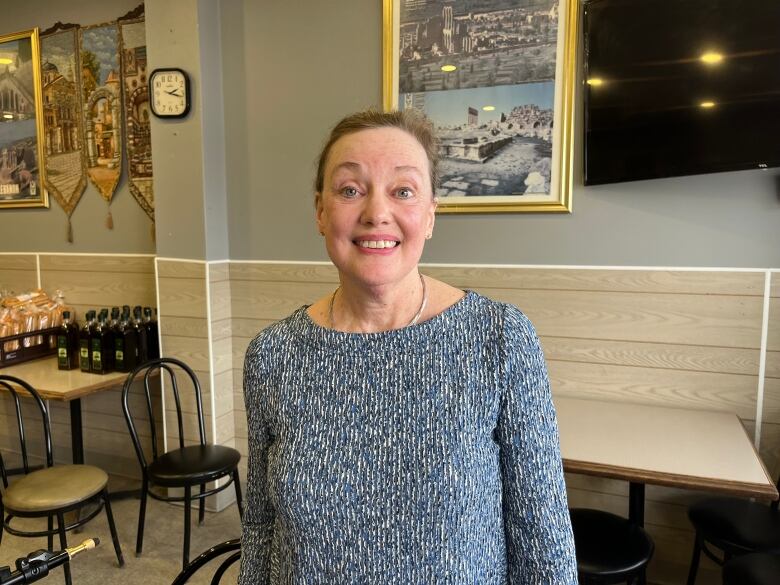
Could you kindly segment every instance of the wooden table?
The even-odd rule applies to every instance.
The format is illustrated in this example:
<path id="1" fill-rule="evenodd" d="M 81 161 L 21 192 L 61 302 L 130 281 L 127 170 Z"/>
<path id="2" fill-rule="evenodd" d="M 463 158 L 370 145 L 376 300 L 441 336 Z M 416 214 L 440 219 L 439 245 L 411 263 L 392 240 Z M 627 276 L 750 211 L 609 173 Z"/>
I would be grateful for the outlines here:
<path id="1" fill-rule="evenodd" d="M 739 496 L 778 500 L 778 492 L 743 425 L 735 414 L 677 408 L 559 397 L 555 397 L 564 469 L 568 472 L 625 480 L 630 482 L 629 503 L 629 517 L 640 525 L 644 523 L 644 492 L 646 484 L 705 490 Z"/>
<path id="2" fill-rule="evenodd" d="M 44 400 L 53 400 L 69 402 L 70 408 L 72 451 L 73 463 L 78 464 L 84 463 L 84 455 L 81 398 L 123 384 L 128 375 L 127 373 L 114 372 L 103 375 L 82 372 L 78 369 L 63 371 L 57 369 L 57 359 L 54 357 L 26 362 L 0 369 L 0 374 L 14 376 L 25 381 L 35 388 Z"/>

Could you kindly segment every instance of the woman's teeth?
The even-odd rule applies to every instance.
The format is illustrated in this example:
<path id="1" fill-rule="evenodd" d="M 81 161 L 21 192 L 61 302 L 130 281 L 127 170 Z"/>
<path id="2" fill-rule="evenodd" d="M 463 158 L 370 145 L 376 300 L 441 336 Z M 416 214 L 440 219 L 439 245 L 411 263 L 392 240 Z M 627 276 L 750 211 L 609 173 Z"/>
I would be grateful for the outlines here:
<path id="1" fill-rule="evenodd" d="M 388 248 L 393 248 L 399 243 L 395 241 L 384 241 L 364 240 L 358 242 L 357 241 L 358 245 L 364 248 L 377 248 L 381 249 Z"/>

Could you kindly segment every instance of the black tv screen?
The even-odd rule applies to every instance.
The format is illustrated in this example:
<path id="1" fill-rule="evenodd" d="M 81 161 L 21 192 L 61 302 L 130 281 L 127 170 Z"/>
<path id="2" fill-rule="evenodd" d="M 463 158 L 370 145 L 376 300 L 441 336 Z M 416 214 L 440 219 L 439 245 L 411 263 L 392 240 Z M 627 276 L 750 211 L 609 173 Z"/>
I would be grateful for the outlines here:
<path id="1" fill-rule="evenodd" d="M 584 4 L 585 94 L 585 185 L 735 170 L 780 166 L 780 0 L 589 0 Z"/>

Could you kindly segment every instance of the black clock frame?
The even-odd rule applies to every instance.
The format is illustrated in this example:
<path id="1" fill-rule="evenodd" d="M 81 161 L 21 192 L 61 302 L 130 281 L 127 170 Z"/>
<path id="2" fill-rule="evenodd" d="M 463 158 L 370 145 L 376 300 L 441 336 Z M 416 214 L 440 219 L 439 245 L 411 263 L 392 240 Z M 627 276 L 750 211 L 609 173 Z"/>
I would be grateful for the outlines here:
<path id="1" fill-rule="evenodd" d="M 153 70 L 149 76 L 149 101 L 150 109 L 155 116 L 159 118 L 176 119 L 186 117 L 190 110 L 191 103 L 190 82 L 188 74 L 183 70 L 179 68 L 167 67 L 161 67 Z M 156 112 L 154 104 L 154 90 L 153 81 L 156 74 L 172 73 L 173 72 L 179 73 L 183 76 L 185 83 L 185 107 L 182 113 L 177 114 Z"/>

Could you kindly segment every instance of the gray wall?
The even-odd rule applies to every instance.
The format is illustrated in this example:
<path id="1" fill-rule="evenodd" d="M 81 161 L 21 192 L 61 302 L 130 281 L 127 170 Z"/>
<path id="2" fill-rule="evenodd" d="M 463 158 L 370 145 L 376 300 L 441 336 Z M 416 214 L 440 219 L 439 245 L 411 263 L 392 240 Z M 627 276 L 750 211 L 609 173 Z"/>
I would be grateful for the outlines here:
<path id="1" fill-rule="evenodd" d="M 153 122 L 159 253 L 165 256 L 215 259 L 320 260 L 327 259 L 313 222 L 312 187 L 314 160 L 330 126 L 348 112 L 381 103 L 381 0 L 262 2 L 255 0 L 221 0 L 216 11 L 216 0 L 148 0 L 147 15 L 158 13 L 161 20 L 147 23 L 151 67 L 166 65 L 185 67 L 194 82 L 193 114 L 184 122 Z M 686 266 L 780 267 L 780 171 L 772 169 L 630 183 L 600 187 L 575 186 L 572 214 L 438 215 L 436 231 L 423 259 L 428 262 Z M 106 205 L 90 185 L 73 216 L 75 243 L 65 242 L 65 215 L 54 201 L 50 210 L 0 210 L 0 251 L 155 252 L 150 221 L 129 193 L 124 175 L 112 206 L 116 229 L 104 228 Z M 3 16 L 0 33 L 38 26 L 44 29 L 57 21 L 91 24 L 111 20 L 134 8 L 138 0 L 27 0 Z M 174 18 L 181 28 L 165 30 L 164 19 Z"/>
<path id="2" fill-rule="evenodd" d="M 258 2 L 250 0 L 222 0 L 222 38 L 231 259 L 293 260 L 327 259 L 313 222 L 312 195 L 313 162 L 329 127 L 346 113 L 369 105 L 381 106 L 381 0 L 356 0 L 281 2 Z M 780 267 L 780 171 L 773 169 L 766 171 L 745 171 L 584 188 L 579 180 L 573 193 L 573 214 L 438 215 L 434 239 L 428 245 L 424 261 L 455 263 L 519 263 L 548 264 L 763 267 Z M 581 150 L 581 139 L 578 135 L 576 150 Z"/>
<path id="3" fill-rule="evenodd" d="M 89 183 L 72 216 L 74 242 L 70 244 L 66 241 L 67 217 L 52 196 L 49 208 L 15 209 L 0 209 L 0 251 L 99 252 L 136 253 L 155 253 L 155 246 L 151 221 L 129 192 L 126 173 L 124 169 L 111 206 L 114 229 L 109 231 L 105 226 L 107 206 L 95 188 Z M 4 3 L 0 25 L 0 35 L 38 27 L 43 31 L 58 22 L 88 25 L 112 21 L 136 7 L 141 0 L 25 0 L 24 2 Z"/>

